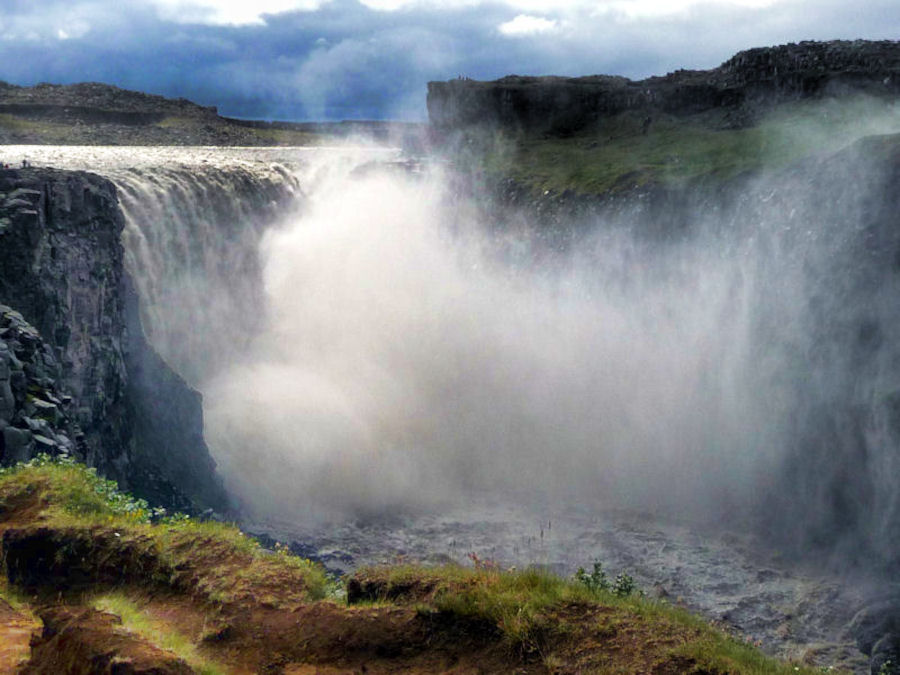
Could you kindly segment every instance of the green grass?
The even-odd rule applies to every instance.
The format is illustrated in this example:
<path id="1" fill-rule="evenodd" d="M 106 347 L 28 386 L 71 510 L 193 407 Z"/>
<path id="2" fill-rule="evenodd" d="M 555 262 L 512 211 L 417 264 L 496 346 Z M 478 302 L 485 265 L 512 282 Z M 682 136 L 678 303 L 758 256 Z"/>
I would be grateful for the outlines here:
<path id="1" fill-rule="evenodd" d="M 0 114 L 0 129 L 18 132 L 40 131 L 41 125 L 33 121 L 7 113 Z"/>
<path id="2" fill-rule="evenodd" d="M 153 516 L 162 517 L 165 509 L 151 509 L 146 501 L 119 491 L 117 484 L 98 475 L 96 469 L 87 467 L 68 457 L 52 457 L 48 455 L 40 455 L 30 461 L 6 468 L 0 468 L 0 508 L 6 500 L 16 495 L 27 494 L 41 487 L 44 491 L 49 511 L 58 515 L 63 513 L 92 518 L 105 516 L 107 520 L 131 524 L 148 524 Z"/>
<path id="3" fill-rule="evenodd" d="M 245 127 L 218 120 L 212 121 L 188 117 L 169 116 L 156 123 L 134 127 L 104 123 L 73 124 L 46 118 L 7 114 L 0 114 L 0 141 L 13 144 L 30 143 L 68 145 L 142 145 L 225 144 L 243 146 L 315 146 L 335 142 L 334 138 L 312 132 L 288 129 L 272 129 Z"/>
<path id="4" fill-rule="evenodd" d="M 187 637 L 144 612 L 135 602 L 122 593 L 111 593 L 94 598 L 90 604 L 96 609 L 116 615 L 120 618 L 125 629 L 138 635 L 159 648 L 172 652 L 184 661 L 200 675 L 225 675 L 228 671 L 222 666 L 202 655 L 192 641 Z"/>
<path id="5" fill-rule="evenodd" d="M 237 602 L 251 594 L 261 593 L 269 595 L 273 605 L 320 599 L 329 594 L 333 585 L 321 566 L 293 555 L 286 549 L 281 549 L 273 555 L 262 550 L 258 543 L 231 524 L 210 521 L 198 522 L 182 514 L 166 514 L 163 509 L 149 507 L 146 501 L 119 491 L 115 482 L 102 478 L 96 471 L 68 458 L 42 455 L 30 461 L 0 470 L 0 514 L 23 499 L 36 498 L 41 502 L 42 524 L 71 532 L 67 536 L 89 536 L 99 540 L 99 534 L 114 532 L 116 545 L 136 556 L 148 556 L 155 561 L 157 581 L 170 574 L 169 583 L 190 583 L 212 600 Z M 98 551 L 98 557 L 107 553 Z"/>
<path id="6" fill-rule="evenodd" d="M 15 611 L 32 616 L 29 599 L 27 595 L 15 587 L 10 585 L 4 575 L 0 575 L 0 598 L 10 605 Z"/>
<path id="7" fill-rule="evenodd" d="M 654 636 L 674 636 L 677 644 L 662 651 L 663 656 L 687 658 L 711 672 L 811 675 L 823 671 L 801 665 L 784 663 L 768 657 L 752 645 L 679 608 L 635 594 L 623 597 L 610 590 L 592 588 L 574 579 L 564 579 L 540 568 L 508 573 L 493 569 L 472 569 L 455 566 L 429 568 L 398 566 L 367 568 L 356 573 L 358 578 L 377 580 L 385 597 L 390 597 L 397 588 L 407 589 L 405 601 L 416 605 L 423 614 L 438 613 L 494 625 L 513 650 L 524 655 L 538 654 L 548 667 L 560 667 L 560 652 L 553 647 L 570 637 L 583 647 L 588 640 L 602 641 L 620 633 L 637 633 L 652 643 Z M 625 667 L 622 672 L 635 672 L 619 662 L 613 669 Z M 585 616 L 591 624 L 585 627 Z M 415 598 L 416 588 L 421 595 Z"/>
<path id="8" fill-rule="evenodd" d="M 725 129 L 723 113 L 715 112 L 680 118 L 669 115 L 655 117 L 646 135 L 641 132 L 643 115 L 626 113 L 604 120 L 595 128 L 567 138 L 547 138 L 532 136 L 494 139 L 483 159 L 483 168 L 496 177 L 510 177 L 528 186 L 536 193 L 546 191 L 596 194 L 630 189 L 650 183 L 680 185 L 703 179 L 720 180 L 763 168 L 779 168 L 815 154 L 835 152 L 864 136 L 900 132 L 900 107 L 877 100 L 856 99 L 822 102 L 801 102 L 779 106 L 752 126 L 736 129 Z"/>
<path id="9" fill-rule="evenodd" d="M 38 141 L 43 143 L 64 145 L 71 141 L 72 127 L 68 125 L 47 120 L 26 118 L 10 114 L 0 114 L 0 138 L 5 138 L 4 142 L 11 142 L 15 144 L 22 142 L 34 142 Z"/>
<path id="10" fill-rule="evenodd" d="M 509 643 L 525 653 L 540 649 L 549 632 L 564 630 L 564 624 L 554 621 L 548 612 L 553 608 L 570 603 L 591 603 L 597 598 L 582 585 L 569 583 L 547 572 L 539 570 L 529 570 L 521 572 L 503 574 L 480 571 L 480 583 L 439 593 L 435 598 L 434 605 L 436 610 L 470 618 L 479 618 L 496 625 Z"/>
<path id="11" fill-rule="evenodd" d="M 295 146 L 300 147 L 321 145 L 330 141 L 326 135 L 299 130 L 245 127 L 222 122 L 218 122 L 208 130 L 221 133 L 227 131 L 235 135 L 238 143 L 246 143 L 251 145 L 270 146 Z M 197 129 L 207 124 L 188 117 L 168 116 L 153 126 L 163 130 L 187 133 L 197 133 L 206 129 Z"/>

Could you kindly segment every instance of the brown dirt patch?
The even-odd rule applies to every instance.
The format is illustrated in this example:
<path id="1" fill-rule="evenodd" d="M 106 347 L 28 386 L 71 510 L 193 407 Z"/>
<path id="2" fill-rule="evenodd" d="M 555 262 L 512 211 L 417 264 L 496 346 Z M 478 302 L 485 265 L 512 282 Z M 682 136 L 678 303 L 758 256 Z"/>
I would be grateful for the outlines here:
<path id="1" fill-rule="evenodd" d="M 434 672 L 477 673 L 546 672 L 542 667 L 525 664 L 497 639 L 496 631 L 450 618 L 437 618 L 408 607 L 374 607 L 350 608 L 330 602 L 317 602 L 290 612 L 253 608 L 220 619 L 222 639 L 207 643 L 220 661 L 250 663 L 259 672 L 317 672 L 308 668 L 318 668 L 323 672 L 365 672 L 369 673 Z"/>
<path id="2" fill-rule="evenodd" d="M 69 675 L 98 675 L 104 673 L 120 675 L 186 675 L 194 672 L 185 662 L 124 630 L 119 619 L 113 615 L 86 608 L 56 607 L 39 612 L 45 628 L 33 646 L 31 660 L 21 673 L 25 675 L 44 673 L 65 673 Z"/>
<path id="3" fill-rule="evenodd" d="M 14 673 L 27 659 L 30 652 L 30 642 L 32 635 L 40 630 L 40 623 L 34 618 L 17 611 L 0 597 L 0 673 Z"/>

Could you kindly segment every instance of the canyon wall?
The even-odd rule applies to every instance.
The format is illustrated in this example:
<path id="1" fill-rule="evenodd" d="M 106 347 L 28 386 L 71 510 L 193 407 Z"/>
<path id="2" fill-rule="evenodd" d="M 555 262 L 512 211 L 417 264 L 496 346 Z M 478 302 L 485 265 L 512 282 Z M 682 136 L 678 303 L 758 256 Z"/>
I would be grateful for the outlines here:
<path id="1" fill-rule="evenodd" d="M 73 454 L 129 489 L 158 503 L 179 508 L 211 507 L 225 510 L 227 501 L 202 436 L 201 397 L 168 367 L 147 343 L 139 320 L 137 296 L 124 266 L 124 255 L 120 237 L 124 224 L 113 183 L 92 174 L 41 169 L 0 171 L 0 301 L 17 311 L 33 329 L 31 340 L 44 355 L 43 373 L 24 368 L 34 382 L 24 383 L 25 398 L 16 401 L 0 451 L 3 463 L 22 460 L 41 452 Z M 35 418 L 47 418 L 47 403 L 54 405 L 54 421 L 67 427 L 74 438 L 47 443 L 48 431 L 35 428 Z M 11 340 L 14 354 L 22 355 L 22 339 Z M 43 392 L 61 392 L 55 400 Z M 41 415 L 35 415 L 34 405 L 42 406 Z"/>
<path id="2" fill-rule="evenodd" d="M 230 506 L 203 437 L 202 396 L 165 362 L 146 339 L 136 285 L 128 270 L 121 236 L 126 225 L 115 185 L 109 180 L 86 172 L 30 169 L 0 170 L 0 386 L 0 462 L 7 464 L 41 454 L 72 454 L 151 502 L 190 511 L 206 508 L 226 510 Z M 258 185 L 239 169 L 232 182 L 233 201 L 244 204 L 263 220 L 271 220 L 293 194 L 288 184 L 278 181 Z M 209 217 L 232 215 L 224 205 Z M 171 306 L 171 311 L 184 312 L 183 308 Z"/>
<path id="3" fill-rule="evenodd" d="M 602 75 L 572 78 L 508 76 L 495 81 L 474 81 L 466 78 L 428 84 L 427 104 L 430 121 L 435 128 L 444 132 L 471 126 L 499 126 L 514 130 L 565 135 L 595 125 L 603 119 L 628 111 L 650 117 L 660 114 L 688 115 L 715 109 L 745 109 L 745 115 L 736 116 L 730 123 L 741 124 L 751 120 L 757 107 L 769 107 L 783 101 L 831 95 L 843 95 L 850 91 L 879 96 L 900 94 L 900 43 L 892 41 L 834 41 L 830 42 L 805 42 L 740 52 L 717 68 L 709 70 L 679 70 L 663 76 L 634 81 L 623 77 Z"/>

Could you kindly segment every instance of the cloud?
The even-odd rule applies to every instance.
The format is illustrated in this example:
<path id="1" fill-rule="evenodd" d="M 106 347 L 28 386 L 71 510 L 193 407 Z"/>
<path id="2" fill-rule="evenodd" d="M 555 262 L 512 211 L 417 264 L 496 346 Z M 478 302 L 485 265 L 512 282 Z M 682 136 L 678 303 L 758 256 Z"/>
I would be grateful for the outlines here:
<path id="1" fill-rule="evenodd" d="M 206 105 L 217 105 L 223 114 L 271 119 L 384 118 L 424 119 L 426 82 L 464 75 L 477 79 L 492 79 L 513 73 L 566 75 L 617 74 L 637 79 L 683 68 L 713 68 L 741 49 L 808 39 L 893 39 L 900 20 L 900 4 L 893 0 L 871 0 L 859 6 L 836 0 L 523 0 L 256 0 L 252 3 L 208 0 L 132 0 L 111 5 L 107 0 L 12 0 L 0 17 L 0 79 L 16 83 L 99 81 L 169 96 L 183 96 Z"/>
<path id="2" fill-rule="evenodd" d="M 271 15 L 294 11 L 314 11 L 330 0 L 253 0 L 249 2 L 245 0 L 150 0 L 156 7 L 162 20 L 184 24 L 191 23 L 221 25 L 265 24 L 265 15 Z"/>
<path id="3" fill-rule="evenodd" d="M 684 13 L 694 8 L 700 8 L 704 7 L 730 9 L 765 9 L 785 0 L 723 0 L 713 3 L 708 0 L 608 0 L 598 5 L 593 3 L 595 15 L 618 14 L 629 19 L 641 19 L 661 17 Z"/>
<path id="4" fill-rule="evenodd" d="M 550 20 L 542 17 L 520 14 L 511 20 L 501 24 L 498 29 L 501 34 L 511 37 L 517 37 L 537 34 L 551 32 L 555 31 L 559 26 L 559 22 L 555 20 Z"/>

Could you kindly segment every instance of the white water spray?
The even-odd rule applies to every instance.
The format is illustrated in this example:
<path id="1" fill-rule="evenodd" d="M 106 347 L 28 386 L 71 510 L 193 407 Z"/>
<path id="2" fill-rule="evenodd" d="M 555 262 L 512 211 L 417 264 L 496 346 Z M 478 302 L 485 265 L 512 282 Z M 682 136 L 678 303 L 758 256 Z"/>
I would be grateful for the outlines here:
<path id="1" fill-rule="evenodd" d="M 259 516 L 295 519 L 435 505 L 484 491 L 563 500 L 598 499 L 605 503 L 696 512 L 745 502 L 776 463 L 782 392 L 772 378 L 781 365 L 778 353 L 762 364 L 754 338 L 759 262 L 744 246 L 679 245 L 660 252 L 625 229 L 609 230 L 566 259 L 541 268 L 539 243 L 491 239 L 482 223 L 461 222 L 438 173 L 425 178 L 373 172 L 363 177 L 344 176 L 319 189 L 306 215 L 266 234 L 262 247 L 265 293 L 271 323 L 257 336 L 246 360 L 221 373 L 206 390 L 207 435 L 229 487 Z"/>
<path id="2" fill-rule="evenodd" d="M 373 167 L 370 156 L 323 152 L 297 163 L 303 210 L 271 228 L 247 202 L 269 181 L 265 161 L 246 170 L 234 160 L 141 172 L 116 168 L 107 172 L 119 185 L 132 230 L 125 239 L 152 341 L 204 394 L 208 440 L 230 489 L 255 516 L 294 522 L 459 503 L 485 492 L 520 500 L 624 506 L 716 520 L 752 516 L 787 542 L 819 544 L 844 556 L 897 560 L 893 545 L 900 521 L 894 468 L 900 439 L 900 323 L 896 318 L 898 236 L 890 226 L 884 176 L 850 154 L 819 168 L 814 163 L 733 192 L 727 202 L 701 191 L 665 211 L 652 233 L 640 229 L 648 207 L 640 198 L 614 222 L 567 223 L 579 235 L 567 253 L 547 249 L 540 232 L 479 221 L 478 210 L 446 188 L 438 171 L 421 177 Z M 225 186 L 214 198 L 201 198 L 219 182 Z"/>

